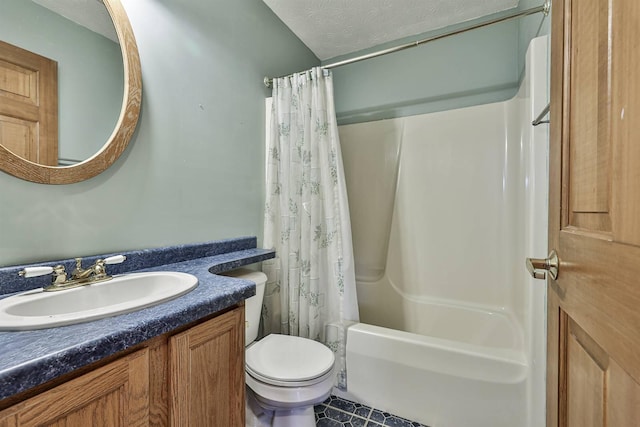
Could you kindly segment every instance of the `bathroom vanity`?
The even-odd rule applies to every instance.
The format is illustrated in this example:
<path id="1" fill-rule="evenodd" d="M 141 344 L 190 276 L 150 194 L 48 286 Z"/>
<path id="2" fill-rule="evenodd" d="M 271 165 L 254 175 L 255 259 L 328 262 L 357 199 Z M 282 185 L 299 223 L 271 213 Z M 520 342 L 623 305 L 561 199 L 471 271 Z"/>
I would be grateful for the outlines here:
<path id="1" fill-rule="evenodd" d="M 163 335 L 70 374 L 55 382 L 60 384 L 37 394 L 0 412 L 0 426 L 31 426 L 55 421 L 53 425 L 76 426 L 167 426 L 241 426 L 244 405 L 244 307 L 240 305 L 181 331 Z"/>
<path id="2" fill-rule="evenodd" d="M 131 313 L 91 322 L 49 329 L 0 333 L 0 427 L 36 425 L 97 426 L 188 426 L 242 426 L 244 409 L 244 300 L 256 293 L 253 282 L 221 276 L 215 274 L 274 257 L 273 251 L 256 249 L 256 238 L 241 238 L 199 245 L 193 245 L 124 253 L 130 262 L 115 267 L 130 271 L 183 271 L 195 275 L 200 282 L 195 290 L 174 300 Z M 0 290 L 6 291 L 15 280 L 11 278 L 18 267 L 0 268 Z"/>

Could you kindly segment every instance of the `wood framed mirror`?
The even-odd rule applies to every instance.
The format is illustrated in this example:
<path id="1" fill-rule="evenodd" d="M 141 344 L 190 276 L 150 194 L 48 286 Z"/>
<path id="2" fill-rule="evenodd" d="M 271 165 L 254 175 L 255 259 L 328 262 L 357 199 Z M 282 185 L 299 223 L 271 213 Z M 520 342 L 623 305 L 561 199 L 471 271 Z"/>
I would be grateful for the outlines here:
<path id="1" fill-rule="evenodd" d="M 124 75 L 122 106 L 115 127 L 105 143 L 97 152 L 81 162 L 67 166 L 48 166 L 29 161 L 11 151 L 4 146 L 0 144 L 0 170 L 22 179 L 38 183 L 49 184 L 67 184 L 79 182 L 93 177 L 104 171 L 116 161 L 126 148 L 136 128 L 140 112 L 142 89 L 140 61 L 137 46 L 131 25 L 120 0 L 101 0 L 110 16 L 116 32 L 121 50 Z"/>

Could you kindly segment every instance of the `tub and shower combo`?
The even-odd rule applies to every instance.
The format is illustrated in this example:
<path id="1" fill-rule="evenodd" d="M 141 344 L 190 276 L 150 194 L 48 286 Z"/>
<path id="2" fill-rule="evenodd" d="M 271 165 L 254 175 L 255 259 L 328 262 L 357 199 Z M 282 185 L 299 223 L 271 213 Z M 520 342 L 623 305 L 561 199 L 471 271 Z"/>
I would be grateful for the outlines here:
<path id="1" fill-rule="evenodd" d="M 546 106 L 548 97 L 548 37 L 534 38 L 528 50 L 525 76 L 517 96 L 505 102 L 389 120 L 340 126 L 340 134 L 351 214 L 361 323 L 349 327 L 347 338 L 347 391 L 336 394 L 434 427 L 533 427 L 544 425 L 545 327 L 546 291 L 543 282 L 533 282 L 524 268 L 525 255 L 546 253 L 548 126 L 532 127 L 531 120 Z"/>

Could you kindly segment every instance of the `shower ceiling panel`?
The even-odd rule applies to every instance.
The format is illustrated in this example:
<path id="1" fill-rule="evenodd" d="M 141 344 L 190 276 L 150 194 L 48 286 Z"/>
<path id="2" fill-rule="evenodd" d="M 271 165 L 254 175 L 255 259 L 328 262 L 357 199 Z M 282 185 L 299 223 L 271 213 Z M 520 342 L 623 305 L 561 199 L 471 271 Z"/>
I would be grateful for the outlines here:
<path id="1" fill-rule="evenodd" d="M 384 43 L 427 32 L 517 7 L 519 0 L 263 0 L 273 11 L 313 52 L 319 59 L 323 60 L 373 47 Z"/>

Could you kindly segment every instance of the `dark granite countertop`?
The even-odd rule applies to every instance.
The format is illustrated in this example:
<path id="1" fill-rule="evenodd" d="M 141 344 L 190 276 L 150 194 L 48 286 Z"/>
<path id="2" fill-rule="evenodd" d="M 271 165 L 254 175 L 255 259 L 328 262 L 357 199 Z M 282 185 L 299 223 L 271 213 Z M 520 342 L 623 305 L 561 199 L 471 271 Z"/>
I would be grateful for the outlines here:
<path id="1" fill-rule="evenodd" d="M 133 346 L 229 307 L 255 294 L 255 285 L 249 281 L 220 276 L 215 274 L 275 257 L 273 250 L 256 249 L 256 238 L 249 237 L 190 245 L 186 245 L 140 251 L 121 252 L 128 257 L 125 263 L 111 266 L 114 274 L 136 271 L 174 271 L 190 273 L 199 278 L 198 286 L 192 291 L 173 300 L 134 312 L 80 324 L 39 330 L 14 332 L 0 332 L 0 400 L 25 391 Z M 17 279 L 17 272 L 25 266 L 0 267 L 0 294 L 27 290 L 32 287 L 33 280 Z M 72 259 L 40 264 L 49 265 L 62 263 L 72 265 Z M 98 256 L 84 258 L 87 264 L 92 263 Z M 22 289 L 15 289 L 15 283 L 22 283 Z M 42 287 L 45 282 L 35 287 Z"/>

